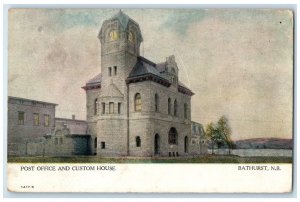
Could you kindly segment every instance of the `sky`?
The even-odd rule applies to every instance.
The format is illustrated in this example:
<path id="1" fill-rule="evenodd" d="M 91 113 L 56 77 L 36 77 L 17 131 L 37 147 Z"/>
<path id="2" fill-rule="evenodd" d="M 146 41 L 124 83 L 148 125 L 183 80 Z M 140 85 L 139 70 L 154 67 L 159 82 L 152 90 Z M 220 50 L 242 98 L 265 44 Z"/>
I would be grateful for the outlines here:
<path id="1" fill-rule="evenodd" d="M 144 41 L 141 46 L 141 55 L 156 63 L 165 61 L 168 56 L 175 55 L 179 70 L 179 79 L 189 87 L 195 94 L 192 98 L 192 120 L 201 123 L 205 126 L 210 122 L 216 122 L 223 114 L 227 117 L 232 130 L 232 136 L 233 140 L 264 137 L 292 138 L 293 90 L 293 14 L 290 10 L 267 9 L 121 9 L 140 25 Z M 8 95 L 37 100 L 57 103 L 56 117 L 70 118 L 74 113 L 78 119 L 86 119 L 86 101 L 85 92 L 81 87 L 90 79 L 101 72 L 101 45 L 97 37 L 103 21 L 117 13 L 119 9 L 12 9 L 9 11 L 8 34 Z"/>

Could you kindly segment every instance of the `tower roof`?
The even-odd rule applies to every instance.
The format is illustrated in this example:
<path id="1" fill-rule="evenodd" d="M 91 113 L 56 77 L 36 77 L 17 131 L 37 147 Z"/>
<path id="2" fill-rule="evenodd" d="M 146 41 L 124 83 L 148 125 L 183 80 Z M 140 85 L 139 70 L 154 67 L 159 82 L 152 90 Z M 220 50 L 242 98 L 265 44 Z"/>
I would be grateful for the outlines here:
<path id="1" fill-rule="evenodd" d="M 134 24 L 135 24 L 139 31 L 138 32 L 138 36 L 141 41 L 143 41 L 143 40 L 140 29 L 139 24 L 131 18 L 121 10 L 120 9 L 117 13 L 110 18 L 104 21 L 100 31 L 98 35 L 98 37 L 100 40 L 103 27 L 107 22 L 115 20 L 118 20 L 120 24 L 120 27 L 122 31 L 126 31 L 128 28 L 129 21 L 130 22 Z"/>
<path id="2" fill-rule="evenodd" d="M 120 10 L 120 11 L 111 18 L 111 20 L 114 19 L 118 19 L 124 31 L 127 27 L 128 23 L 130 19 L 132 20 L 131 18 Z"/>

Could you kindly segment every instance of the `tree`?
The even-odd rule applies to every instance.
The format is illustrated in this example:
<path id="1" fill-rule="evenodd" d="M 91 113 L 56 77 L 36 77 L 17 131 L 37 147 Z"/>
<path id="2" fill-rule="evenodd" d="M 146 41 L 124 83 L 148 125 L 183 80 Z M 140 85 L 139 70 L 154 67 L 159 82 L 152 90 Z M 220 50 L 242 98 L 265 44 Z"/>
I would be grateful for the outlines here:
<path id="1" fill-rule="evenodd" d="M 233 142 L 231 138 L 231 129 L 228 122 L 228 120 L 224 115 L 222 116 L 221 116 L 217 123 L 217 130 L 218 136 L 217 134 L 218 140 L 218 141 L 227 145 L 229 150 L 229 154 L 231 154 L 231 150 L 233 147 Z"/>
<path id="2" fill-rule="evenodd" d="M 207 125 L 205 133 L 207 140 L 208 138 L 211 144 L 212 150 L 212 154 L 214 154 L 214 143 L 215 145 L 214 139 L 215 133 L 214 135 L 215 130 L 214 126 L 212 122 L 211 122 Z"/>

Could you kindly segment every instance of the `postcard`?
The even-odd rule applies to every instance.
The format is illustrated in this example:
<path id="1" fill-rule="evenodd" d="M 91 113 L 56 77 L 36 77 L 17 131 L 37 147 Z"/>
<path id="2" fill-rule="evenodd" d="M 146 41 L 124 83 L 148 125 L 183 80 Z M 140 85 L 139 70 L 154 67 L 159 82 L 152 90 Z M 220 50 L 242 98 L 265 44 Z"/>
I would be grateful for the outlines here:
<path id="1" fill-rule="evenodd" d="M 64 192 L 141 193 L 287 193 L 293 191 L 293 62 L 294 30 L 293 11 L 285 9 L 216 8 L 178 9 L 171 8 L 157 9 L 58 8 L 11 8 L 8 12 L 8 48 L 7 147 L 7 189 L 12 192 Z"/>

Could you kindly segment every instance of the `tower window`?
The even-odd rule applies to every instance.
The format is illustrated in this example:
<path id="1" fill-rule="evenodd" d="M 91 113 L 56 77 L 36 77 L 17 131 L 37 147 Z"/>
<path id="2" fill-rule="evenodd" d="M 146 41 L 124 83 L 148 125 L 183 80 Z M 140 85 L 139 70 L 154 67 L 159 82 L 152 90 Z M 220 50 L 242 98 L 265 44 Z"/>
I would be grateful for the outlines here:
<path id="1" fill-rule="evenodd" d="M 37 126 L 40 124 L 40 120 L 39 115 L 38 113 L 34 113 L 34 125 Z"/>
<path id="2" fill-rule="evenodd" d="M 118 40 L 119 39 L 119 35 L 117 30 L 112 30 L 109 34 L 110 39 L 111 41 Z"/>
<path id="3" fill-rule="evenodd" d="M 184 105 L 184 118 L 186 119 L 187 118 L 188 108 L 186 102 Z"/>
<path id="4" fill-rule="evenodd" d="M 142 103 L 141 96 L 138 92 L 135 96 L 134 102 L 135 106 L 135 111 L 140 112 L 142 109 Z"/>
<path id="5" fill-rule="evenodd" d="M 106 103 L 102 102 L 102 114 L 105 114 L 105 104 Z"/>
<path id="6" fill-rule="evenodd" d="M 155 94 L 155 112 L 158 112 L 159 110 L 159 98 L 158 94 Z"/>
<path id="7" fill-rule="evenodd" d="M 97 97 L 94 101 L 94 115 L 97 115 L 99 110 L 99 105 Z"/>
<path id="8" fill-rule="evenodd" d="M 112 114 L 114 113 L 114 103 L 113 102 L 109 102 L 109 113 Z"/>
<path id="9" fill-rule="evenodd" d="M 117 66 L 114 66 L 114 75 L 117 75 Z"/>
<path id="10" fill-rule="evenodd" d="M 110 67 L 108 67 L 108 70 L 109 76 L 112 76 L 112 68 Z"/>
<path id="11" fill-rule="evenodd" d="M 118 103 L 118 114 L 121 114 L 121 103 Z"/>
<path id="12" fill-rule="evenodd" d="M 171 112 L 171 98 L 168 98 L 168 113 L 170 116 Z"/>
<path id="13" fill-rule="evenodd" d="M 101 142 L 101 149 L 105 149 L 106 148 L 105 143 L 106 142 Z"/>
<path id="14" fill-rule="evenodd" d="M 18 124 L 20 125 L 24 125 L 25 115 L 25 113 L 21 111 L 19 111 L 18 114 Z"/>
<path id="15" fill-rule="evenodd" d="M 141 147 L 141 140 L 140 136 L 137 136 L 136 139 L 136 147 Z"/>
<path id="16" fill-rule="evenodd" d="M 135 41 L 134 36 L 134 35 L 132 31 L 130 31 L 128 35 L 128 40 L 133 43 L 134 43 L 134 39 Z"/>

